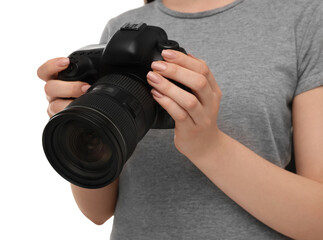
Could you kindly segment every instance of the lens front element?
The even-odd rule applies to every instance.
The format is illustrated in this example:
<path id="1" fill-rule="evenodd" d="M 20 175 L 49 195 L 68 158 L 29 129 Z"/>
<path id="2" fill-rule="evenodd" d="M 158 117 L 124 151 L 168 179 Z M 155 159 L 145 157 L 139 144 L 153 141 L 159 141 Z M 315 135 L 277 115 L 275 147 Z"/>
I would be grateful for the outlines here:
<path id="1" fill-rule="evenodd" d="M 111 147 L 107 141 L 102 138 L 101 134 L 97 132 L 86 124 L 74 121 L 70 121 L 65 125 L 66 131 L 62 134 L 65 134 L 66 144 L 75 158 L 79 160 L 82 164 L 86 165 L 91 169 L 98 169 L 107 166 L 112 156 L 112 151 Z"/>
<path id="2" fill-rule="evenodd" d="M 94 109 L 85 109 L 81 107 L 74 107 L 63 111 L 54 116 L 49 122 L 46 127 L 43 134 L 43 142 L 44 150 L 49 161 L 56 171 L 67 180 L 76 185 L 87 188 L 99 188 L 105 186 L 113 181 L 118 177 L 125 162 L 125 157 L 127 153 L 127 149 L 122 136 L 106 116 Z"/>

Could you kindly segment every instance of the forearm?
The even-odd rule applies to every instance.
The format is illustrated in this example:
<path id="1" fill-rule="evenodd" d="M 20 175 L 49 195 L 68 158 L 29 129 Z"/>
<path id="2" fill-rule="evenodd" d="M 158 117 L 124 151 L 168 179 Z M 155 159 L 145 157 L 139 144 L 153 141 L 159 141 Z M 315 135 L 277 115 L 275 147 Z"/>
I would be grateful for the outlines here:
<path id="1" fill-rule="evenodd" d="M 96 189 L 88 189 L 79 187 L 72 184 L 71 185 L 72 192 L 76 202 L 79 208 L 85 216 L 93 222 L 98 225 L 102 224 L 111 217 L 114 213 L 116 203 L 117 199 L 118 189 L 118 179 L 112 183 L 102 188 Z"/>
<path id="2" fill-rule="evenodd" d="M 255 217 L 270 227 L 290 237 L 297 239 L 321 239 L 323 235 L 323 184 L 284 170 L 264 159 L 237 141 L 220 131 L 219 136 L 216 146 L 207 154 L 201 158 L 191 159 L 194 164 L 215 184 L 226 194 L 238 204 Z"/>

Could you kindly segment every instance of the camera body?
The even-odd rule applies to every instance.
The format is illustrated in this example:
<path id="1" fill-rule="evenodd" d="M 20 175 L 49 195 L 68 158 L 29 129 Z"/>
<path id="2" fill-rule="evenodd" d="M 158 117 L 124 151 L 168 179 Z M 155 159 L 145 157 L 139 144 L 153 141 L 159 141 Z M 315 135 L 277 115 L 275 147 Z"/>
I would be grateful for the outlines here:
<path id="1" fill-rule="evenodd" d="M 138 81 L 145 85 L 146 88 L 150 90 L 151 86 L 147 83 L 146 78 L 147 73 L 151 70 L 151 63 L 154 61 L 163 60 L 161 53 L 164 49 L 176 50 L 186 54 L 186 52 L 175 40 L 169 40 L 166 33 L 162 28 L 154 26 L 150 26 L 144 23 L 125 23 L 115 34 L 111 39 L 108 44 L 98 44 L 85 46 L 69 55 L 70 63 L 69 67 L 65 70 L 59 73 L 58 78 L 65 81 L 81 81 L 86 82 L 92 85 L 88 92 L 93 90 L 94 88 L 98 89 L 96 82 L 106 75 L 122 73 L 122 75 L 130 76 L 132 81 Z M 151 128 L 160 129 L 165 129 L 174 128 L 174 121 L 164 109 L 157 104 L 154 108 L 156 108 L 155 118 Z M 121 98 L 120 99 L 114 91 L 113 95 L 133 112 L 137 111 L 132 107 L 137 104 L 132 102 L 128 102 Z M 177 82 L 171 81 L 175 84 L 190 92 L 191 90 L 185 86 Z M 105 93 L 109 94 L 109 90 Z"/>
<path id="2" fill-rule="evenodd" d="M 52 167 L 65 179 L 78 186 L 88 188 L 98 188 L 108 185 L 119 176 L 124 165 L 133 152 L 137 144 L 151 128 L 174 128 L 174 121 L 169 115 L 153 98 L 150 92 L 151 87 L 147 82 L 146 74 L 151 70 L 151 62 L 163 59 L 160 52 L 165 49 L 171 49 L 186 53 L 176 41 L 168 40 L 167 34 L 162 28 L 141 23 L 137 24 L 126 23 L 113 36 L 107 44 L 90 45 L 76 51 L 69 55 L 70 61 L 69 67 L 58 74 L 58 79 L 66 81 L 83 81 L 92 85 L 85 94 L 75 100 L 62 111 L 54 115 L 47 124 L 43 133 L 43 145 L 44 151 Z M 186 90 L 191 90 L 181 84 L 173 81 L 173 83 Z"/>

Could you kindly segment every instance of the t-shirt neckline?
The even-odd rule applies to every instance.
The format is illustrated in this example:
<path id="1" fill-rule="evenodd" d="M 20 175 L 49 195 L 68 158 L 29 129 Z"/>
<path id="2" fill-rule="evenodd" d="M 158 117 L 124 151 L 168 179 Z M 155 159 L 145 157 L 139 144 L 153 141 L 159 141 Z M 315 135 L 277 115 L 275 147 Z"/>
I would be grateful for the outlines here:
<path id="1" fill-rule="evenodd" d="M 245 0 L 236 0 L 233 2 L 229 4 L 222 7 L 213 9 L 211 10 L 193 13 L 190 13 L 180 12 L 167 8 L 162 2 L 162 0 L 155 0 L 157 6 L 160 10 L 168 15 L 178 18 L 201 18 L 206 17 L 220 13 L 228 10 L 236 6 L 244 1 Z"/>

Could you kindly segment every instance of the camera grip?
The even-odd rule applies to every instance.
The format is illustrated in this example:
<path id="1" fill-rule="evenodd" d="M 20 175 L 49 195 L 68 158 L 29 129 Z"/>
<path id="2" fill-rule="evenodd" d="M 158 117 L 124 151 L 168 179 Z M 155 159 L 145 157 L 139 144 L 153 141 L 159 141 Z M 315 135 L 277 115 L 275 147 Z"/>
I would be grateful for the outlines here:
<path id="1" fill-rule="evenodd" d="M 81 81 L 86 82 L 92 85 L 98 78 L 99 74 L 100 62 L 105 45 L 99 44 L 95 44 L 93 45 L 89 45 L 82 48 L 74 52 L 68 56 L 70 60 L 70 64 L 69 64 L 68 68 L 62 71 L 58 75 L 58 79 L 66 81 Z"/>
<path id="2" fill-rule="evenodd" d="M 76 57 L 69 57 L 70 61 L 68 68 L 58 73 L 58 79 L 66 81 L 81 81 L 86 82 L 92 85 L 97 78 L 98 72 L 96 68 L 94 68 L 93 64 L 90 58 L 84 57 L 74 58 Z"/>

